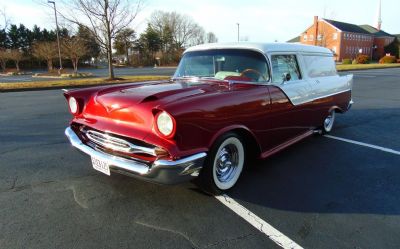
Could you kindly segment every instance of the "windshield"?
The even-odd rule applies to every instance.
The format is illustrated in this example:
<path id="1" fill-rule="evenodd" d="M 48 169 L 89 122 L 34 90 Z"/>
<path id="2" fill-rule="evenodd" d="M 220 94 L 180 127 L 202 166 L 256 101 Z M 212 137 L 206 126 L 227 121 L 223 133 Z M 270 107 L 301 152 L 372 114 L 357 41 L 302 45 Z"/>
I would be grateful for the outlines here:
<path id="1" fill-rule="evenodd" d="M 265 57 L 259 52 L 249 50 L 231 49 L 214 49 L 216 50 L 197 51 L 185 53 L 175 73 L 174 78 L 190 77 L 211 78 L 222 80 L 231 80 L 253 82 L 264 82 L 269 81 L 269 73 L 267 63 Z"/>

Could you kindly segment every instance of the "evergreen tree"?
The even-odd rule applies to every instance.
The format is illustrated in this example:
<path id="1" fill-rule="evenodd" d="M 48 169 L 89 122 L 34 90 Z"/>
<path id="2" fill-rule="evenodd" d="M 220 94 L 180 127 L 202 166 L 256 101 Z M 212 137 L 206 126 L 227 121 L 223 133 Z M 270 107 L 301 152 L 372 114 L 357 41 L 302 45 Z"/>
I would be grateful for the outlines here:
<path id="1" fill-rule="evenodd" d="M 92 34 L 89 29 L 85 26 L 78 26 L 78 31 L 76 35 L 78 37 L 85 42 L 85 47 L 87 48 L 87 52 L 85 56 L 82 57 L 83 60 L 91 60 L 91 58 L 98 58 L 100 54 L 101 50 L 100 46 L 96 40 L 96 39 Z"/>
<path id="2" fill-rule="evenodd" d="M 9 41 L 6 30 L 4 29 L 0 29 L 0 48 L 9 48 Z"/>
<path id="3" fill-rule="evenodd" d="M 129 28 L 128 28 L 121 30 L 121 32 L 115 37 L 114 44 L 114 49 L 116 49 L 116 53 L 120 55 L 125 55 L 128 65 L 129 63 L 129 51 L 133 46 L 136 38 L 136 34 L 134 30 Z"/>

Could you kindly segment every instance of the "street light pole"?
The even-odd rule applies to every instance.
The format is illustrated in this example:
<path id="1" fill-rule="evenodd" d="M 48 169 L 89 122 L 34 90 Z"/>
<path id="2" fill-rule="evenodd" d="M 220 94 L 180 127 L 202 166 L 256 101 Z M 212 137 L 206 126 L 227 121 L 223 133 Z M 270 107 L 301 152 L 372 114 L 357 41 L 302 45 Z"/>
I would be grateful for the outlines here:
<path id="1" fill-rule="evenodd" d="M 60 67 L 59 70 L 59 74 L 61 74 L 62 66 L 61 50 L 60 43 L 59 34 L 59 30 L 57 16 L 56 5 L 54 1 L 49 1 L 47 2 L 53 4 L 54 10 L 55 19 L 56 23 L 56 28 L 57 42 L 58 46 L 59 62 Z"/>
<path id="2" fill-rule="evenodd" d="M 240 28 L 240 24 L 238 22 L 237 24 L 237 38 L 238 42 L 240 42 L 239 33 Z"/>

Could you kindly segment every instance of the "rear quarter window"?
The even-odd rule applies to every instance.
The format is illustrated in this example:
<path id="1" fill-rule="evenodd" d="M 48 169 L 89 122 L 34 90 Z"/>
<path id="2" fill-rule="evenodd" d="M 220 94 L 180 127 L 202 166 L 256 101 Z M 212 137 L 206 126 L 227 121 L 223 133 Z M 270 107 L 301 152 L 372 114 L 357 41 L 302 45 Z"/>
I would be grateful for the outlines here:
<path id="1" fill-rule="evenodd" d="M 327 56 L 316 56 L 304 55 L 303 57 L 306 65 L 306 70 L 308 77 L 312 78 L 329 76 L 333 76 L 337 75 L 336 65 L 333 59 L 333 57 Z"/>

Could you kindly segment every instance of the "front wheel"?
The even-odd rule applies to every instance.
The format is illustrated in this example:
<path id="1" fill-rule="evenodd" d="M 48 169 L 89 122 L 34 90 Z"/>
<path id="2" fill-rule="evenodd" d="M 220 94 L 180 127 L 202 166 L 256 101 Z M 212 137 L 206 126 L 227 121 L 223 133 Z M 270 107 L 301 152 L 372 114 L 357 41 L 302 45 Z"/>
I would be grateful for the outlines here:
<path id="1" fill-rule="evenodd" d="M 239 178 L 243 169 L 245 160 L 245 149 L 243 144 L 241 138 L 234 133 L 227 133 L 218 139 L 212 148 L 205 162 L 205 164 L 199 176 L 198 183 L 203 190 L 211 194 L 219 194 L 230 189 L 235 185 Z"/>

